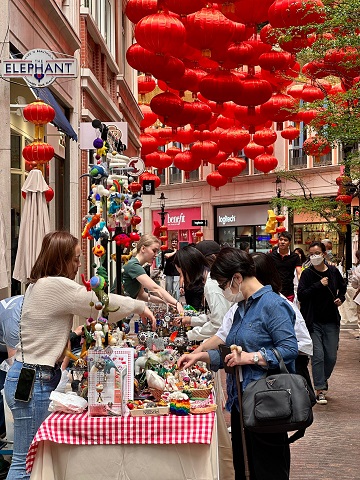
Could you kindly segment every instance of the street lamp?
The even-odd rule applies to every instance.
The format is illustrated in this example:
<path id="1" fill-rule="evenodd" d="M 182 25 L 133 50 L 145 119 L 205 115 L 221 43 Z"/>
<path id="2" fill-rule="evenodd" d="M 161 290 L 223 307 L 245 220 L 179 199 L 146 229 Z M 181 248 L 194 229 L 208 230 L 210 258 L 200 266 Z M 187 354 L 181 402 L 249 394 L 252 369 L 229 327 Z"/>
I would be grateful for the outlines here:
<path id="1" fill-rule="evenodd" d="M 165 216 L 167 213 L 165 210 L 165 202 L 167 198 L 165 196 L 163 192 L 161 192 L 160 197 L 158 197 L 159 202 L 160 200 L 160 206 L 161 210 L 159 213 L 161 221 L 161 225 L 162 227 L 165 223 Z M 161 264 L 160 269 L 164 270 L 163 269 L 164 267 L 164 252 L 165 251 L 161 250 Z"/>

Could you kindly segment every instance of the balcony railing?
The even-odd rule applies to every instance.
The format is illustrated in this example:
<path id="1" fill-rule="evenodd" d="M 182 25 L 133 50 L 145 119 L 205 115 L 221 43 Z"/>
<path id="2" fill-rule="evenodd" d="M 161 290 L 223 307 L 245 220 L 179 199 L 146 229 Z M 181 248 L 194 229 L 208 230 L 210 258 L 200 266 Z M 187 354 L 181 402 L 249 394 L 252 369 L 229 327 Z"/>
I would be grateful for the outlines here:
<path id="1" fill-rule="evenodd" d="M 308 165 L 307 160 L 307 155 L 303 152 L 302 148 L 299 148 L 295 149 L 290 149 L 289 152 L 289 170 L 307 168 Z"/>

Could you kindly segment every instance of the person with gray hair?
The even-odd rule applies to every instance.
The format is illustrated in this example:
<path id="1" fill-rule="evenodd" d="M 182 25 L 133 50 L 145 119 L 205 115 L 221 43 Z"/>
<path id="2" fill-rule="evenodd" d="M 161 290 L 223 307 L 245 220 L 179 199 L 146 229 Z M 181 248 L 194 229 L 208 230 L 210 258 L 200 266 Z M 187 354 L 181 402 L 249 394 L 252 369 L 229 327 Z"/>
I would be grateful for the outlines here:
<path id="1" fill-rule="evenodd" d="M 325 259 L 333 263 L 334 261 L 334 256 L 332 252 L 333 243 L 328 239 L 326 238 L 320 242 L 324 244 L 326 251 L 325 255 Z"/>

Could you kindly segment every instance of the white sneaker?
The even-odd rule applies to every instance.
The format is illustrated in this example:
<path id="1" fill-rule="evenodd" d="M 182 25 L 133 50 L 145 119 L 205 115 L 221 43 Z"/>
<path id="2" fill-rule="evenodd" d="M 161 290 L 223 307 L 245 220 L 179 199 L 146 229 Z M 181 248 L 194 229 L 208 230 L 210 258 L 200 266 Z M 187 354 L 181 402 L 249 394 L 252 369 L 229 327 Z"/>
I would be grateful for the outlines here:
<path id="1" fill-rule="evenodd" d="M 319 393 L 316 397 L 316 402 L 319 404 L 323 405 L 327 404 L 327 401 L 324 393 L 323 392 Z"/>

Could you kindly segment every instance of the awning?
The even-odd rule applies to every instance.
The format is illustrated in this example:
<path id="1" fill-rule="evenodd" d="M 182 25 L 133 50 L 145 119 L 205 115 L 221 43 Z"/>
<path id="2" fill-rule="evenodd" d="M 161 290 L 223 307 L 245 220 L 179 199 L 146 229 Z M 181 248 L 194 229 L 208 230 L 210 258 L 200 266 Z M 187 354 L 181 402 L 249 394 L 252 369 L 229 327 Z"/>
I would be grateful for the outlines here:
<path id="1" fill-rule="evenodd" d="M 49 88 L 45 87 L 38 88 L 34 87 L 29 87 L 33 91 L 36 98 L 39 98 L 47 103 L 53 107 L 56 113 L 54 120 L 50 123 L 52 123 L 61 131 L 67 135 L 72 139 L 76 141 L 78 140 L 77 134 L 72 127 L 70 123 L 66 117 L 57 101 L 52 93 Z"/>

